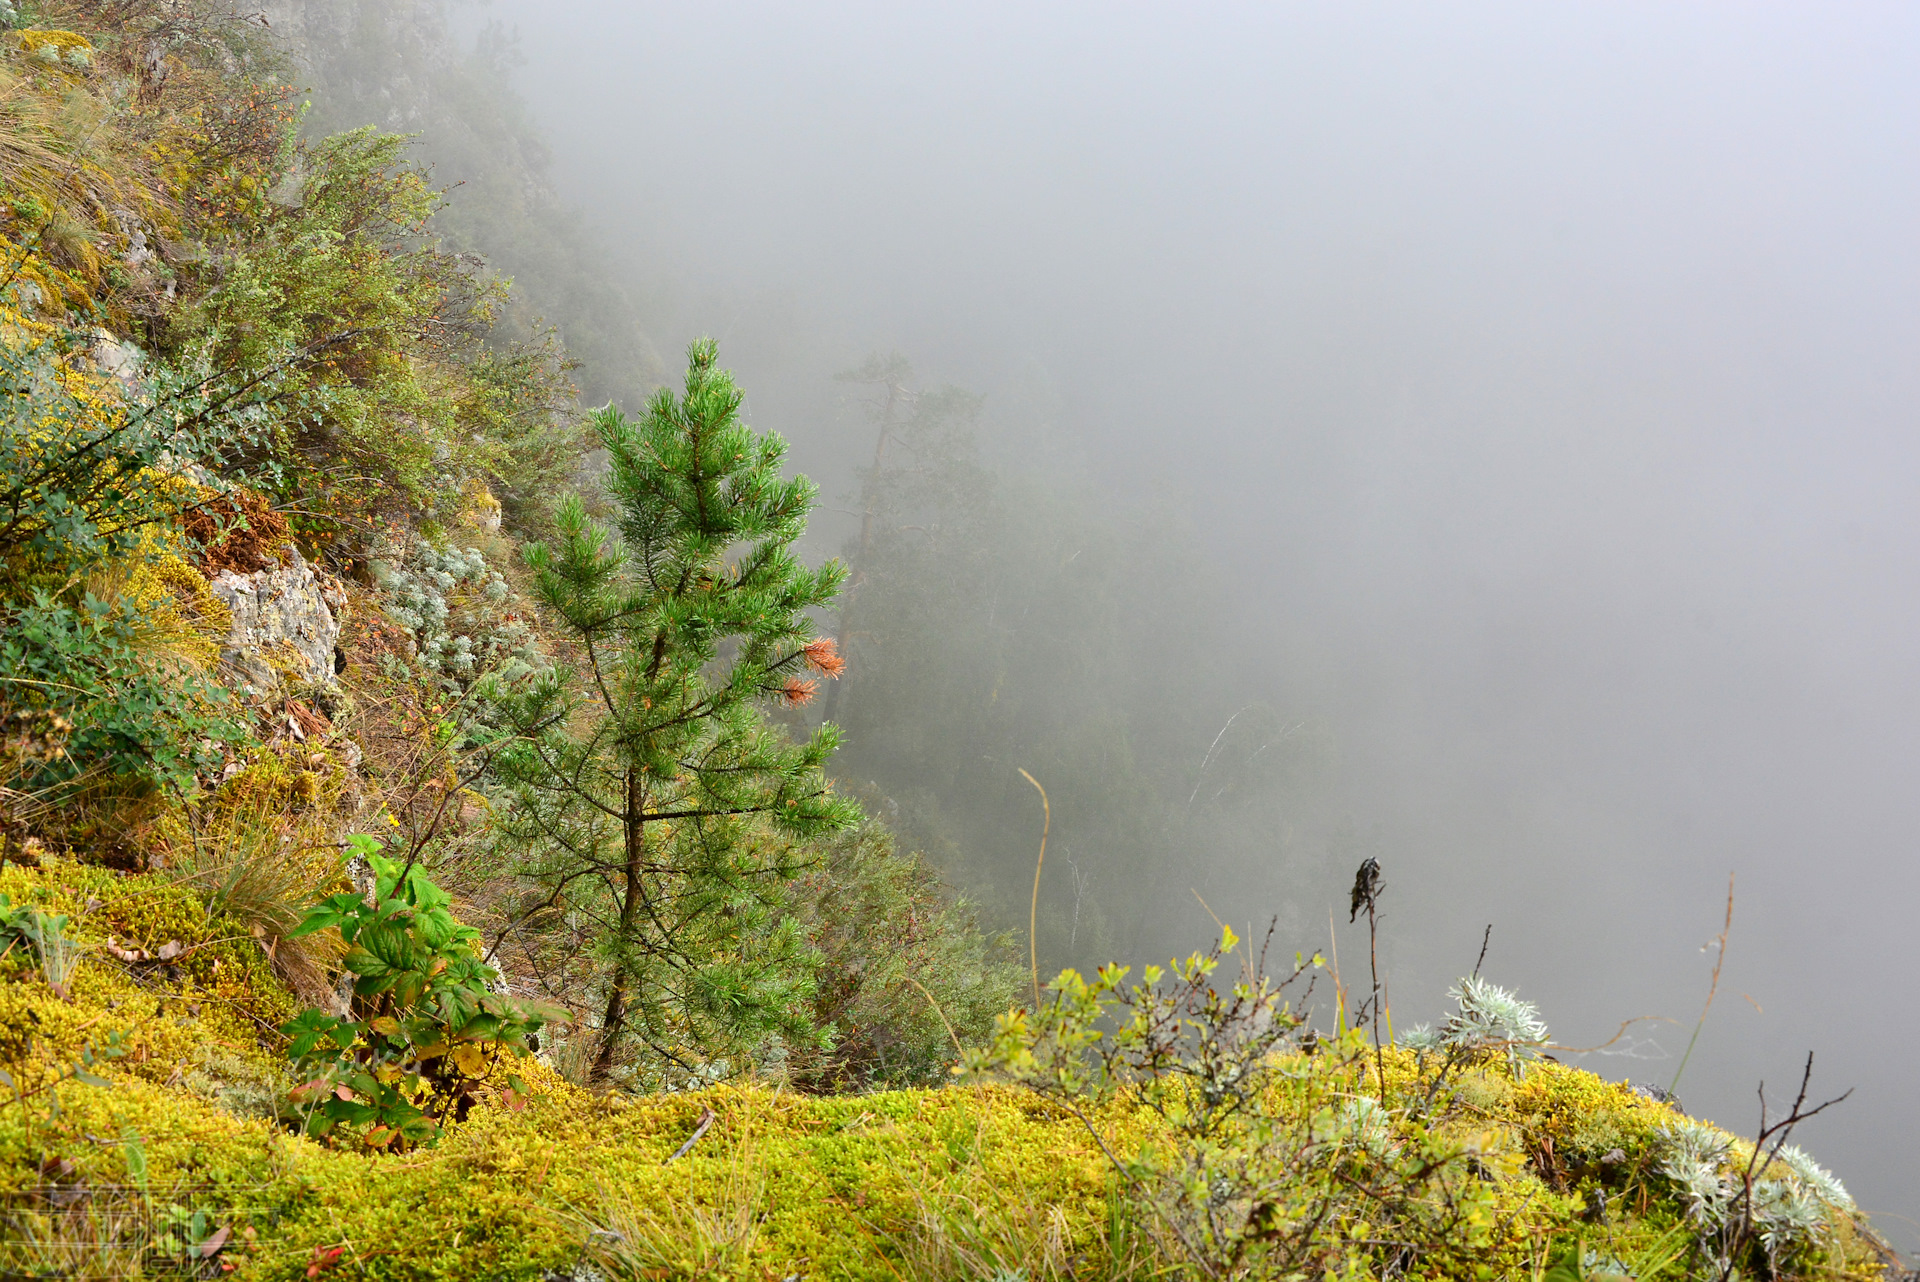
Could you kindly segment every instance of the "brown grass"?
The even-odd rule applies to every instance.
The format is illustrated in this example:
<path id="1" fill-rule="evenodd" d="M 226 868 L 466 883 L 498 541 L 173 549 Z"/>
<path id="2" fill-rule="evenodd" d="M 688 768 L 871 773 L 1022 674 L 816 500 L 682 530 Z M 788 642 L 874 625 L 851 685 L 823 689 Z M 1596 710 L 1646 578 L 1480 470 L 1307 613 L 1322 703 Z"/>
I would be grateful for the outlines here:
<path id="1" fill-rule="evenodd" d="M 230 808 L 215 803 L 186 814 L 184 824 L 164 846 L 168 872 L 203 898 L 212 912 L 222 913 L 253 934 L 270 957 L 276 971 L 295 993 L 312 1004 L 325 1004 L 331 995 L 331 977 L 344 950 L 338 935 L 330 931 L 295 939 L 287 938 L 313 904 L 336 889 L 344 873 L 337 833 L 325 816 L 287 814 L 263 800 L 249 800 Z"/>

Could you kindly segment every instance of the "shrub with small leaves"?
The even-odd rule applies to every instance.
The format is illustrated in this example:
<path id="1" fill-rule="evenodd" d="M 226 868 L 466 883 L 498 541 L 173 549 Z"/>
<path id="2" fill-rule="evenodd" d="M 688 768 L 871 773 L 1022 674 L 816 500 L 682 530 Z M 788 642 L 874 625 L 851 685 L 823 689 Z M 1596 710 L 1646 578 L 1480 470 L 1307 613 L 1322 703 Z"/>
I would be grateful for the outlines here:
<path id="1" fill-rule="evenodd" d="M 1081 1101 L 1121 1093 L 1162 1117 L 1179 1143 L 1129 1154 L 1107 1150 L 1118 1175 L 1152 1212 L 1146 1227 L 1165 1251 L 1205 1277 L 1356 1276 L 1392 1269 L 1407 1276 L 1485 1276 L 1493 1246 L 1493 1180 L 1512 1167 L 1512 1156 L 1447 1136 L 1418 1118 L 1356 1091 L 1378 1060 L 1357 1028 L 1308 1040 L 1305 1016 L 1285 995 L 1320 959 L 1301 959 L 1277 982 L 1267 977 L 1263 956 L 1246 958 L 1243 975 L 1230 984 L 1216 972 L 1238 941 L 1225 929 L 1213 951 L 1144 970 L 1141 984 L 1127 985 L 1125 967 L 1107 966 L 1090 982 L 1071 969 L 1060 973 L 1032 1009 L 1002 1015 L 991 1044 L 965 1057 L 967 1070 L 1009 1077 L 1081 1114 Z"/>
<path id="2" fill-rule="evenodd" d="M 215 760 L 215 743 L 234 742 L 243 732 L 230 715 L 231 699 L 221 687 L 200 674 L 156 661 L 143 645 L 139 619 L 88 594 L 75 604 L 42 589 L 11 607 L 0 605 L 0 715 L 8 726 L 44 727 L 45 733 L 10 742 L 1 763 L 10 768 L 9 786 L 41 795 L 45 803 L 62 803 L 109 789 L 139 795 L 159 789 L 179 795 L 193 792 L 197 774 Z"/>

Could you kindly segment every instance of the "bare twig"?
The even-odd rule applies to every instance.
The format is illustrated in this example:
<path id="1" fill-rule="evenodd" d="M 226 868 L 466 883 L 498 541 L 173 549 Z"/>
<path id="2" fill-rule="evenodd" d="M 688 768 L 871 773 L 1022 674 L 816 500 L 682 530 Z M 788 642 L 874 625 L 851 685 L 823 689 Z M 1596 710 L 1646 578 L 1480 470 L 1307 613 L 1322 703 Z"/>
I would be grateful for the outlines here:
<path id="1" fill-rule="evenodd" d="M 1384 883 L 1377 859 L 1367 858 L 1357 872 L 1352 893 L 1354 912 L 1363 907 L 1368 914 L 1371 991 L 1369 1001 L 1371 1030 L 1374 1044 L 1379 1093 L 1383 1109 L 1387 1104 L 1387 1087 L 1384 1074 L 1384 1055 L 1379 1029 L 1382 1001 L 1382 988 L 1377 955 L 1377 899 L 1384 889 Z"/>
<path id="2" fill-rule="evenodd" d="M 1674 1094 L 1703 1027 L 1716 995 L 1730 930 L 1734 903 L 1734 874 L 1730 873 L 1725 920 L 1722 932 L 1712 941 L 1717 947 L 1716 961 L 1712 973 L 1709 992 L 1701 1014 L 1668 1090 L 1669 1095 Z"/>
<path id="3" fill-rule="evenodd" d="M 1798 1124 L 1847 1099 L 1853 1093 L 1851 1089 L 1810 1109 L 1805 1107 L 1814 1057 L 1809 1051 L 1796 1097 L 1786 1117 L 1768 1125 L 1764 1081 L 1758 1088 L 1760 1103 L 1760 1128 L 1745 1170 L 1741 1174 L 1742 1187 L 1739 1212 L 1730 1225 L 1732 1234 L 1721 1259 L 1720 1282 L 1730 1282 L 1736 1270 L 1736 1261 L 1754 1235 L 1753 1197 L 1757 1175 L 1775 1160 Z"/>
<path id="4" fill-rule="evenodd" d="M 1554 1043 L 1546 1043 L 1550 1049 L 1564 1053 L 1573 1054 L 1599 1053 L 1618 1043 L 1630 1027 L 1641 1022 L 1677 1022 L 1665 1016 L 1639 1016 L 1623 1021 L 1614 1035 L 1606 1041 L 1597 1045 L 1588 1047 L 1575 1047 Z"/>
<path id="5" fill-rule="evenodd" d="M 688 1153 L 710 1128 L 717 1115 L 709 1108 L 703 1110 L 703 1114 L 696 1128 L 690 1137 L 664 1161 L 662 1165 L 669 1164 Z"/>
<path id="6" fill-rule="evenodd" d="M 1384 1055 L 1379 1028 L 1382 1005 L 1382 987 L 1377 959 L 1377 927 L 1376 908 L 1370 899 L 1367 907 L 1369 922 L 1370 950 L 1370 966 L 1372 977 L 1372 1034 L 1374 1043 L 1378 1084 L 1382 1106 L 1387 1106 L 1387 1086 L 1384 1073 Z"/>

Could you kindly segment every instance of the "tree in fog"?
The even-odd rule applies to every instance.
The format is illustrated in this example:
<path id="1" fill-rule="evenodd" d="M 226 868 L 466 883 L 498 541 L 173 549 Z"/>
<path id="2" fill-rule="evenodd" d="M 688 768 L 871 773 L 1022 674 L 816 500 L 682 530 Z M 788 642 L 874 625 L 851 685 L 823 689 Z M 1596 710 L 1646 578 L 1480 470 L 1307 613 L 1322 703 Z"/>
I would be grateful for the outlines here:
<path id="1" fill-rule="evenodd" d="M 1212 869 L 1193 857 L 1202 848 L 1224 863 L 1291 859 L 1282 811 L 1304 736 L 1244 682 L 1226 679 L 1208 657 L 1222 650 L 1220 588 L 1208 559 L 1170 520 L 1126 521 L 1056 485 L 1008 482 L 984 464 L 974 441 L 983 399 L 957 387 L 917 389 L 904 360 L 875 358 L 841 378 L 863 387 L 876 438 L 870 465 L 860 474 L 859 529 L 844 549 L 853 574 L 838 626 L 850 669 L 830 710 L 848 736 L 834 769 L 853 780 L 873 780 L 900 808 L 898 824 L 1006 921 L 1024 928 L 1039 822 L 1037 799 L 1015 767 L 1029 768 L 1049 789 L 1055 824 L 1041 896 L 1040 944 L 1055 960 L 1087 962 L 1153 944 L 1146 923 L 1173 896 L 1190 903 Z"/>
<path id="2" fill-rule="evenodd" d="M 796 921 L 780 919 L 778 887 L 800 867 L 799 843 L 855 825 L 859 807 L 832 791 L 821 770 L 838 737 L 829 723 L 798 744 L 760 715 L 768 703 L 800 704 L 841 667 L 830 638 L 815 639 L 809 612 L 830 605 L 845 575 L 838 562 L 809 570 L 793 555 L 816 493 L 805 477 L 782 478 L 785 441 L 753 432 L 740 418 L 741 392 L 716 362 L 716 344 L 701 339 L 691 347 L 683 396 L 658 391 L 638 422 L 609 406 L 594 422 L 609 457 L 614 528 L 591 521 L 577 497 L 561 509 L 559 545 L 530 551 L 539 598 L 579 649 L 578 668 L 557 671 L 521 698 L 516 709 L 522 740 L 504 759 L 516 801 L 503 834 L 529 852 L 524 869 L 553 904 L 593 919 L 605 994 L 593 1074 L 606 1078 L 630 1034 L 661 1059 L 686 1067 L 776 1034 L 815 1036 L 802 1008 L 810 983 L 805 940 Z"/>

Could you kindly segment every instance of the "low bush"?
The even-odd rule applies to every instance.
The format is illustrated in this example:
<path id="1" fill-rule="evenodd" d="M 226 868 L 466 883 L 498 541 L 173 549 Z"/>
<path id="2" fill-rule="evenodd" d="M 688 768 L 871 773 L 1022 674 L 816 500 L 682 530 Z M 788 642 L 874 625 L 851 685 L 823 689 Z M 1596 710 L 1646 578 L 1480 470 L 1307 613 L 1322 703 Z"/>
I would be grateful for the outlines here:
<path id="1" fill-rule="evenodd" d="M 173 316 L 163 351 L 183 367 L 213 370 L 289 367 L 291 384 L 272 412 L 274 437 L 250 459 L 257 476 L 273 475 L 279 495 L 299 498 L 295 529 L 309 544 L 324 544 L 350 531 L 362 543 L 380 522 L 410 518 L 440 529 L 452 521 L 467 480 L 488 475 L 516 498 L 515 511 L 541 511 L 579 455 L 580 436 L 565 359 L 547 335 L 522 343 L 490 341 L 508 286 L 482 276 L 475 261 L 442 250 L 428 228 L 442 195 L 405 156 L 407 138 L 364 128 L 294 147 L 285 166 L 286 181 L 298 184 L 298 197 L 270 206 L 234 233 L 218 284 Z"/>
<path id="2" fill-rule="evenodd" d="M 290 1059 L 311 1079 L 292 1096 L 310 1136 L 324 1139 L 343 1129 L 368 1148 L 402 1150 L 436 1141 L 445 1125 L 465 1118 L 502 1056 L 521 1056 L 538 1047 L 537 1031 L 558 1012 L 501 996 L 492 989 L 498 973 L 477 958 L 478 932 L 457 922 L 448 910 L 450 899 L 418 867 L 383 858 L 376 843 L 363 836 L 352 844 L 375 874 L 371 897 L 347 891 L 323 901 L 292 933 L 293 939 L 336 928 L 348 947 L 342 963 L 355 976 L 350 1011 L 345 1017 L 310 1008 L 284 1026 Z M 506 1077 L 510 1098 L 522 1102 L 527 1088 L 517 1076 Z"/>
<path id="3" fill-rule="evenodd" d="M 214 761 L 207 753 L 214 740 L 235 740 L 241 732 L 228 713 L 230 698 L 221 687 L 191 675 L 158 670 L 141 648 L 136 622 L 89 595 L 73 605 L 42 591 L 0 617 L 0 711 L 14 718 L 41 716 L 69 727 L 59 739 L 22 753 L 13 787 L 25 793 L 52 791 L 67 804 L 78 794 L 116 786 L 138 793 L 158 788 L 179 792 L 192 790 L 198 771 Z"/>
<path id="4" fill-rule="evenodd" d="M 957 1062 L 962 1044 L 979 1045 L 991 1032 L 995 1018 L 1014 1003 L 1024 977 L 1009 936 L 985 934 L 967 902 L 954 896 L 920 855 L 899 852 L 889 830 L 870 820 L 853 831 L 816 843 L 785 896 L 812 949 L 812 1022 L 831 1033 L 830 1045 L 789 1045 L 783 1066 L 790 1081 L 804 1090 L 822 1092 L 943 1083 Z"/>
<path id="5" fill-rule="evenodd" d="M 1076 1111 L 1084 1101 L 1127 1091 L 1162 1119 L 1176 1143 L 1110 1155 L 1114 1171 L 1154 1213 L 1147 1227 L 1164 1253 L 1204 1278 L 1394 1270 L 1455 1276 L 1494 1265 L 1502 1252 L 1500 1194 L 1478 1171 L 1510 1180 L 1521 1172 L 1519 1154 L 1502 1145 L 1446 1131 L 1388 1110 L 1384 1079 L 1366 1092 L 1376 1061 L 1363 1035 L 1350 1030 L 1305 1049 L 1306 1017 L 1287 994 L 1319 961 L 1302 959 L 1278 984 L 1267 978 L 1261 959 L 1243 959 L 1240 979 L 1216 985 L 1216 971 L 1238 942 L 1229 929 L 1212 952 L 1143 971 L 1143 982 L 1128 987 L 1125 967 L 1107 967 L 1090 983 L 1071 970 L 1061 973 L 1038 1009 L 1005 1015 L 990 1046 L 969 1056 L 972 1071 L 1000 1071 Z"/>
<path id="6" fill-rule="evenodd" d="M 59 817 L 60 836 L 88 845 L 114 844 L 127 825 L 115 818 L 116 807 L 154 793 L 189 794 L 213 744 L 238 735 L 227 693 L 196 670 L 218 612 L 201 579 L 177 555 L 174 525 L 211 491 L 179 476 L 182 454 L 213 466 L 252 439 L 260 424 L 250 389 L 163 377 L 144 383 L 130 399 L 84 369 L 82 336 L 0 314 L 0 390 L 7 392 L 0 413 L 0 718 L 61 730 L 22 741 L 7 761 L 11 827 L 22 827 L 26 811 Z"/>
<path id="7" fill-rule="evenodd" d="M 1267 976 L 1263 956 L 1240 956 L 1241 975 L 1229 983 L 1217 973 L 1238 942 L 1228 930 L 1214 951 L 1144 971 L 1141 984 L 1126 984 L 1126 968 L 1107 967 L 1093 981 L 1062 971 L 1037 1009 L 1004 1015 L 990 1044 L 968 1055 L 969 1070 L 1013 1079 L 1080 1118 L 1141 1215 L 1141 1229 L 1180 1276 L 1215 1278 L 1258 1276 L 1523 1277 L 1563 1258 L 1571 1278 L 1627 1271 L 1649 1278 L 1691 1254 L 1706 1276 L 1839 1277 L 1877 1252 L 1832 1178 L 1804 1158 L 1756 1161 L 1754 1147 L 1621 1087 L 1546 1061 L 1526 1070 L 1520 1055 L 1543 1043 L 1546 1030 L 1530 1004 L 1474 978 L 1454 990 L 1460 1009 L 1416 1050 L 1376 1045 L 1358 1028 L 1315 1033 L 1288 995 L 1319 963 L 1301 958 L 1278 983 Z M 1102 1129 L 1095 1110 L 1125 1101 L 1158 1118 L 1154 1142 L 1128 1144 Z M 1746 1199 L 1742 1169 L 1761 1176 Z"/>

